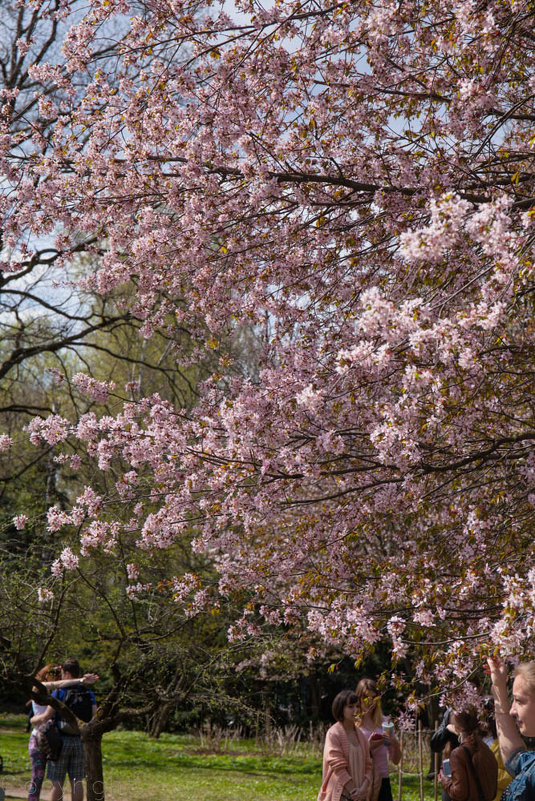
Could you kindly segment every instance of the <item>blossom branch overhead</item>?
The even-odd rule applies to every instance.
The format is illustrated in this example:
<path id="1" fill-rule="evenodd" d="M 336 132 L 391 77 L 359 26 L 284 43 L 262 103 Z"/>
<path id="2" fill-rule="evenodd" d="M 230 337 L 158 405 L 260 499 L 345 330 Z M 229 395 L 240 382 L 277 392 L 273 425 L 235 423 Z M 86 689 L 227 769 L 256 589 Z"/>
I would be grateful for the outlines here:
<path id="1" fill-rule="evenodd" d="M 103 503 L 74 498 L 72 510 L 49 512 L 49 527 L 79 526 L 85 559 L 98 547 L 112 551 L 121 536 L 136 537 L 141 549 L 164 549 L 181 537 L 192 536 L 195 549 L 215 562 L 222 595 L 248 591 L 256 614 L 247 609 L 232 636 L 248 636 L 261 623 L 301 628 L 357 657 L 387 640 L 396 665 L 413 658 L 418 682 L 456 685 L 497 644 L 511 657 L 533 647 L 532 525 L 534 512 L 533 319 L 533 10 L 528 0 L 442 3 L 423 10 L 420 3 L 324 3 L 284 0 L 274 6 L 235 0 L 232 10 L 202 0 L 146 3 L 139 14 L 125 2 L 91 3 L 69 30 L 59 63 L 32 65 L 32 81 L 53 88 L 27 151 L 21 152 L 7 115 L 2 124 L 3 228 L 12 248 L 28 233 L 58 235 L 67 276 L 70 252 L 98 247 L 98 261 L 84 286 L 102 294 L 123 291 L 125 308 L 143 322 L 142 336 L 187 327 L 194 354 L 177 346 L 178 363 L 217 354 L 219 366 L 200 387 L 195 407 L 182 410 L 160 395 L 126 404 L 115 417 L 93 412 L 71 421 L 55 416 L 29 424 L 32 440 L 59 448 L 82 441 L 100 470 L 113 477 L 113 488 Z M 258 335 L 252 360 L 242 370 L 226 353 L 226 344 L 252 330 Z M 99 404 L 116 388 L 76 375 L 77 388 Z M 177 603 L 193 592 L 206 601 L 194 579 L 174 577 Z M 58 557 L 57 572 L 75 565 L 75 551 Z M 429 655 L 430 642 L 449 642 L 443 653 Z M 118 524 L 114 510 L 130 505 L 132 511 Z M 142 594 L 147 583 L 137 573 L 131 584 Z M 61 6 L 66 21 L 75 2 Z"/>

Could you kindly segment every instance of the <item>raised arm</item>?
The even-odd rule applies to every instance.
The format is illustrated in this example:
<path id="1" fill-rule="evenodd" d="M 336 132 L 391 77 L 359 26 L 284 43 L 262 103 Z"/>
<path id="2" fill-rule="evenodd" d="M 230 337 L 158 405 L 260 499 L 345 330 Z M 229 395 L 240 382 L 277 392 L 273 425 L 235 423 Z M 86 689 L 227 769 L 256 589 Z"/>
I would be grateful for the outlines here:
<path id="1" fill-rule="evenodd" d="M 100 679 L 97 673 L 88 673 L 79 678 L 57 680 L 57 681 L 40 682 L 41 685 L 45 687 L 47 691 L 51 691 L 75 686 L 81 684 L 86 686 L 90 686 Z M 48 706 L 44 712 L 32 717 L 30 721 L 33 726 L 38 726 L 55 716 L 55 708 Z M 97 708 L 94 703 L 92 709 L 94 717 Z"/>
<path id="2" fill-rule="evenodd" d="M 88 673 L 79 678 L 55 680 L 56 681 L 50 681 L 40 682 L 48 690 L 53 690 L 71 687 L 81 684 L 85 686 L 90 686 L 100 679 L 97 673 Z"/>
<path id="3" fill-rule="evenodd" d="M 519 749 L 525 749 L 525 745 L 520 735 L 514 719 L 510 714 L 510 704 L 507 689 L 508 674 L 506 666 L 502 659 L 489 657 L 487 661 L 489 667 L 492 684 L 492 692 L 495 704 L 495 719 L 500 750 L 504 763 Z"/>

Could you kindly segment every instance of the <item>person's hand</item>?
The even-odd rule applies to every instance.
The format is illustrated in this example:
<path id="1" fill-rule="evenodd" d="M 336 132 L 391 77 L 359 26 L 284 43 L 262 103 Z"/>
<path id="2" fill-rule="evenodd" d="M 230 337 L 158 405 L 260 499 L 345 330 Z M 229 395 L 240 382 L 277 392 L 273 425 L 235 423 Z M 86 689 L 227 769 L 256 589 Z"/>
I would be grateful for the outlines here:
<path id="1" fill-rule="evenodd" d="M 83 675 L 81 682 L 84 685 L 91 685 L 98 681 L 100 679 L 99 678 L 98 674 L 94 673 L 88 673 Z"/>
<path id="2" fill-rule="evenodd" d="M 394 732 L 394 730 L 391 730 L 388 734 L 389 745 L 393 746 L 394 747 L 399 747 L 399 742 Z"/>
<path id="3" fill-rule="evenodd" d="M 495 702 L 494 707 L 494 713 L 497 714 L 499 713 L 508 714 L 510 710 L 510 703 L 507 691 L 508 673 L 507 667 L 504 661 L 498 657 L 488 657 L 487 663 L 491 678 L 492 683 L 491 688 L 491 692 Z"/>
<path id="4" fill-rule="evenodd" d="M 444 789 L 445 789 L 448 782 L 448 779 L 443 772 L 442 767 L 439 771 L 437 779 L 438 779 L 438 781 Z"/>
<path id="5" fill-rule="evenodd" d="M 487 657 L 487 666 L 491 679 L 491 691 L 496 703 L 500 703 L 502 706 L 506 706 L 506 701 L 508 674 L 507 666 L 501 657 Z"/>
<path id="6" fill-rule="evenodd" d="M 380 746 L 384 743 L 384 735 L 377 732 L 372 732 L 368 739 L 370 751 L 374 751 Z"/>
<path id="7" fill-rule="evenodd" d="M 501 657 L 497 656 L 495 657 L 487 657 L 487 664 L 488 668 L 485 672 L 490 673 L 492 683 L 494 684 L 502 681 L 506 683 L 508 678 L 508 672 L 507 667 L 504 661 Z"/>
<path id="8" fill-rule="evenodd" d="M 352 790 L 350 796 L 353 801 L 366 801 L 367 789 L 366 783 L 359 787 Z"/>

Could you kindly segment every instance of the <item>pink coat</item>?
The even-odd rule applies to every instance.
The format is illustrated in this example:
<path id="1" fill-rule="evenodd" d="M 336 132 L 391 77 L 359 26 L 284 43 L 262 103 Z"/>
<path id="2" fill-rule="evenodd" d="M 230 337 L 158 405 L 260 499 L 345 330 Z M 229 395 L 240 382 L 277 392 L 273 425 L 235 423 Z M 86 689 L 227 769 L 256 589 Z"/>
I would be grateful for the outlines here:
<path id="1" fill-rule="evenodd" d="M 352 778 L 349 772 L 349 752 L 350 744 L 345 729 L 341 722 L 337 722 L 327 732 L 324 749 L 323 762 L 323 779 L 321 789 L 318 795 L 318 801 L 339 801 L 344 787 Z M 370 756 L 368 742 L 364 734 L 355 726 L 354 731 L 363 752 L 364 777 L 368 779 L 370 791 L 372 786 L 373 770 L 373 764 Z"/>

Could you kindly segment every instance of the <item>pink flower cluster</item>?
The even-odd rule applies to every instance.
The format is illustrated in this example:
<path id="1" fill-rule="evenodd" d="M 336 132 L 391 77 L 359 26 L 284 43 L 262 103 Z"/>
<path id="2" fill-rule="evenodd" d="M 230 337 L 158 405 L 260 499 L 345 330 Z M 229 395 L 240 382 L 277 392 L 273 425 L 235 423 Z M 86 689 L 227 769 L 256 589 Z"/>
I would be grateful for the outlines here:
<path id="1" fill-rule="evenodd" d="M 98 381 L 91 377 L 83 373 L 77 373 L 72 379 L 73 382 L 81 392 L 87 395 L 92 399 L 103 404 L 108 399 L 109 393 L 115 389 L 115 383 L 110 381 L 108 382 Z"/>
<path id="2" fill-rule="evenodd" d="M 183 382 L 193 389 L 183 407 L 156 394 L 139 400 L 135 381 L 127 389 L 135 398 L 113 414 L 90 411 L 74 422 L 55 414 L 28 424 L 30 440 L 66 458 L 73 443 L 110 479 L 107 496 L 86 490 L 67 512 L 53 507 L 47 516 L 50 531 L 80 525 L 82 553 L 113 549 L 122 536 L 148 554 L 191 536 L 193 549 L 211 560 L 219 575 L 219 592 L 251 599 L 230 634 L 243 639 L 278 624 L 309 639 L 310 648 L 334 647 L 360 657 L 387 642 L 395 663 L 410 658 L 420 684 L 454 686 L 496 646 L 516 657 L 535 647 L 531 569 L 535 468 L 531 377 L 534 372 L 533 281 L 533 53 L 529 1 L 369 3 L 361 0 L 331 8 L 283 0 L 267 7 L 242 1 L 218 8 L 208 0 L 154 1 L 138 16 L 121 18 L 122 39 L 106 42 L 110 59 L 98 58 L 103 36 L 126 9 L 122 2 L 89 0 L 84 17 L 71 20 L 62 61 L 32 66 L 31 78 L 45 87 L 39 124 L 23 148 L 6 121 L 0 133 L 0 171 L 10 195 L 0 208 L 9 248 L 28 234 L 49 237 L 56 222 L 66 276 L 82 248 L 92 257 L 84 285 L 121 303 L 139 322 L 143 338 L 160 330 L 174 347 Z M 174 580 L 175 598 L 193 613 L 214 601 L 194 577 Z M 78 373 L 74 385 L 92 401 L 107 403 L 115 385 Z M 129 597 L 152 591 L 141 567 L 130 571 Z M 78 554 L 66 548 L 54 566 L 55 574 L 76 567 Z M 3 97 L 10 109 L 19 98 Z"/>

